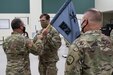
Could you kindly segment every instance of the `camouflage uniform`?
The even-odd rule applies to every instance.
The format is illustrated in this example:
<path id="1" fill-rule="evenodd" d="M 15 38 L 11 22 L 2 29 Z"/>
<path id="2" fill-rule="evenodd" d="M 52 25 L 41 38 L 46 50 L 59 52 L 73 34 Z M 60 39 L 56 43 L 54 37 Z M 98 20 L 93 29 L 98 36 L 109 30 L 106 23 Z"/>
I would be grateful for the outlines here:
<path id="1" fill-rule="evenodd" d="M 56 62 L 60 59 L 58 57 L 58 53 L 57 52 L 61 45 L 61 39 L 57 31 L 51 26 L 49 29 L 49 31 L 47 35 L 48 36 L 45 36 L 44 40 L 43 38 L 44 42 L 44 53 L 43 51 L 42 55 L 39 56 L 39 71 L 40 75 L 57 75 L 57 71 Z M 34 39 L 34 43 L 36 40 L 36 36 Z M 39 35 L 41 33 L 40 31 Z"/>
<path id="2" fill-rule="evenodd" d="M 101 31 L 97 30 L 95 31 L 88 31 L 80 36 L 75 42 L 71 45 L 69 49 L 70 49 L 69 52 L 67 60 L 66 59 L 65 75 L 113 75 L 113 50 L 112 46 L 113 48 L 111 41 L 108 37 L 101 33 Z"/>
<path id="3" fill-rule="evenodd" d="M 113 42 L 113 28 L 110 33 L 110 36 Z"/>
<path id="4" fill-rule="evenodd" d="M 66 47 L 68 47 L 69 48 L 71 44 L 65 39 L 64 39 Z"/>
<path id="5" fill-rule="evenodd" d="M 29 39 L 24 36 L 22 36 L 22 34 L 15 32 L 13 32 L 13 34 L 7 38 L 5 40 L 3 43 L 3 48 L 7 56 L 7 62 L 8 60 L 7 64 L 6 75 L 31 75 L 30 70 L 30 64 L 29 57 L 29 53 L 32 53 L 37 55 L 38 53 L 38 55 L 42 54 L 43 45 L 41 40 L 37 40 L 35 44 L 32 44 L 34 45 L 30 48 L 28 48 L 28 42 L 31 40 Z"/>

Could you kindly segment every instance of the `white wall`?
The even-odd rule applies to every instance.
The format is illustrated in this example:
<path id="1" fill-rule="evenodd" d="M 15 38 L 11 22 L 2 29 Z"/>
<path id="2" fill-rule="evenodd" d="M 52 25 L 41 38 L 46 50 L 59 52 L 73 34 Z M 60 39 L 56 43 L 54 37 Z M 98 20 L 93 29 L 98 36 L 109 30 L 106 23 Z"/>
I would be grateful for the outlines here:
<path id="1" fill-rule="evenodd" d="M 113 0 L 95 0 L 95 8 L 96 8 L 101 11 L 108 11 L 113 10 Z"/>
<path id="2" fill-rule="evenodd" d="M 32 38 L 32 32 L 35 32 L 35 25 L 37 25 L 37 29 L 41 28 L 40 27 L 38 20 L 39 20 L 39 17 L 41 13 L 42 9 L 42 5 L 40 4 L 42 4 L 42 0 L 30 0 L 30 13 L 26 14 L 22 13 L 18 14 L 20 13 L 13 13 L 5 14 L 7 13 L 3 14 L 5 13 L 0 13 L 0 19 L 9 19 L 11 24 L 12 19 L 14 19 L 16 17 L 29 17 L 29 23 L 30 24 L 26 25 L 26 28 L 29 34 L 30 38 Z M 5 38 L 6 37 L 11 34 L 12 30 L 10 25 L 10 29 L 0 29 L 0 41 L 4 35 Z"/>
<path id="3" fill-rule="evenodd" d="M 30 21 L 29 30 L 29 34 L 31 34 L 31 39 L 32 37 L 32 33 L 37 31 L 35 29 L 35 26 L 38 31 L 41 27 L 39 22 L 39 18 L 42 12 L 42 0 L 30 0 L 30 5 L 31 3 L 30 8 L 30 12 L 31 10 L 30 15 Z"/>

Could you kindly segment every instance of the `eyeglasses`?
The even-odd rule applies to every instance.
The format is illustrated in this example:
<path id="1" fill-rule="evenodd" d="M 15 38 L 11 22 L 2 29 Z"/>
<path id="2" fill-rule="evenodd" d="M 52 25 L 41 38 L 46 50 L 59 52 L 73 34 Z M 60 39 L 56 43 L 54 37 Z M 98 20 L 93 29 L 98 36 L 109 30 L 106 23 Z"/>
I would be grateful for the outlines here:
<path id="1" fill-rule="evenodd" d="M 47 20 L 38 20 L 41 22 L 45 22 Z"/>

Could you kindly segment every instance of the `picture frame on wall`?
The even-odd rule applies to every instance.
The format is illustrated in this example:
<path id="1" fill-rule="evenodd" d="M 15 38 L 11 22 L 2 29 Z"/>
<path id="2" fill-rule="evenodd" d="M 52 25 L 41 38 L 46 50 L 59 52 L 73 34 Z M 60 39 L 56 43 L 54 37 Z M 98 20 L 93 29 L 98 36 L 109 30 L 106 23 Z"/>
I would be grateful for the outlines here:
<path id="1" fill-rule="evenodd" d="M 0 19 L 0 29 L 10 29 L 10 20 L 8 19 Z"/>

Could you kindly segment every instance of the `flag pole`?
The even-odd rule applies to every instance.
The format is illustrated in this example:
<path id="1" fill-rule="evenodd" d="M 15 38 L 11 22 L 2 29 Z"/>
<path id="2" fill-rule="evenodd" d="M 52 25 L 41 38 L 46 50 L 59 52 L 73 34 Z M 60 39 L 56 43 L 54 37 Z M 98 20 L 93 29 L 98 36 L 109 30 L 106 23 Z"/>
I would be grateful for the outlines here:
<path id="1" fill-rule="evenodd" d="M 42 31 L 42 34 L 49 29 L 50 29 L 51 25 L 50 24 L 45 28 L 46 29 Z"/>

